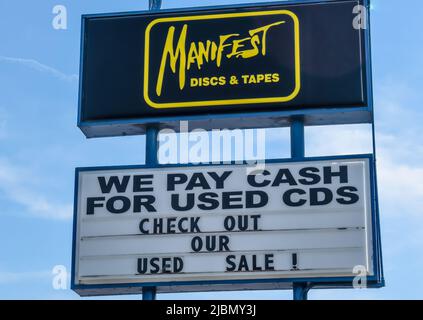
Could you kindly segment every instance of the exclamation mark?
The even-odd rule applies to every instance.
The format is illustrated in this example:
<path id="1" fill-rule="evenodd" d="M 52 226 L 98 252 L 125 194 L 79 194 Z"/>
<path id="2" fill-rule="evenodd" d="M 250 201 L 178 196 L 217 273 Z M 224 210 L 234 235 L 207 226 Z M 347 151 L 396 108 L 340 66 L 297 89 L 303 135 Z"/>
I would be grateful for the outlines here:
<path id="1" fill-rule="evenodd" d="M 292 270 L 294 271 L 299 270 L 298 267 L 298 258 L 297 253 L 292 253 Z"/>

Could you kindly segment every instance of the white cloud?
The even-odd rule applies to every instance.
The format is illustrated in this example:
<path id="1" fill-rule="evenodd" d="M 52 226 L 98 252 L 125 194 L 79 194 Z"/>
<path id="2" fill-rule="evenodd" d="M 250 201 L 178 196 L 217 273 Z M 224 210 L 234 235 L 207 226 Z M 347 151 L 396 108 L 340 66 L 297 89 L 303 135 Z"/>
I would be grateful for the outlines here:
<path id="1" fill-rule="evenodd" d="M 421 209 L 423 206 L 423 166 L 413 166 L 402 164 L 392 160 L 393 157 L 385 156 L 380 158 L 378 165 L 378 175 L 379 193 L 384 202 L 384 206 L 388 208 L 391 213 L 401 215 L 415 215 L 423 217 Z"/>
<path id="2" fill-rule="evenodd" d="M 369 289 L 362 288 L 364 289 L 351 289 L 347 290 L 333 289 L 311 289 L 309 292 L 309 298 L 312 300 L 372 300 L 383 299 L 383 296 L 379 290 Z"/>
<path id="3" fill-rule="evenodd" d="M 0 119 L 0 139 L 3 139 L 6 135 L 6 120 L 4 120 Z"/>
<path id="4" fill-rule="evenodd" d="M 379 197 L 384 208 L 387 208 L 389 214 L 412 215 L 422 216 L 423 200 L 423 165 L 420 161 L 421 157 L 416 153 L 420 146 L 414 141 L 404 142 L 401 135 L 392 135 L 379 132 L 377 136 L 377 163 L 378 175 Z M 309 136 L 309 156 L 352 154 L 355 153 L 372 153 L 371 132 L 366 126 L 349 126 L 335 127 L 325 127 L 313 129 L 313 132 Z M 413 147 L 414 143 L 418 147 Z"/>
<path id="5" fill-rule="evenodd" d="M 46 271 L 24 272 L 8 272 L 0 271 L 0 284 L 4 285 L 7 284 L 12 284 L 24 282 L 31 282 L 35 280 L 42 280 L 47 279 L 52 277 L 51 271 Z"/>
<path id="6" fill-rule="evenodd" d="M 420 107 L 422 98 L 419 88 L 415 88 L 411 85 L 400 81 L 396 78 L 388 78 L 382 81 L 379 81 L 375 87 L 375 104 L 376 126 L 377 130 L 387 134 L 399 134 L 403 136 L 410 136 L 408 140 L 417 138 L 420 131 L 421 124 L 423 120 L 423 111 Z"/>
<path id="7" fill-rule="evenodd" d="M 320 156 L 368 153 L 372 153 L 372 147 L 371 126 L 363 124 L 365 125 L 326 126 L 310 127 L 306 128 L 306 135 L 305 139 L 306 143 L 306 156 Z"/>
<path id="8" fill-rule="evenodd" d="M 28 59 L 12 57 L 0 56 L 0 62 L 2 62 L 22 65 L 40 72 L 47 73 L 55 77 L 65 81 L 73 82 L 78 80 L 78 75 L 74 74 L 69 75 L 62 72 L 54 68 L 47 65 L 43 64 L 36 60 L 32 59 Z"/>
<path id="9" fill-rule="evenodd" d="M 0 109 L 0 139 L 2 139 L 6 137 L 6 126 L 7 124 L 6 119 L 6 115 L 5 111 L 1 108 Z"/>
<path id="10" fill-rule="evenodd" d="M 422 206 L 423 208 L 423 164 L 421 160 L 423 156 L 423 146 L 421 142 L 421 124 L 423 120 L 423 113 L 420 108 L 421 92 L 407 83 L 389 79 L 380 82 L 375 91 L 376 124 L 377 132 L 376 136 L 378 157 L 378 180 L 380 197 L 383 201 L 382 206 L 387 209 L 390 214 L 418 218 L 417 222 L 423 224 Z"/>
<path id="11" fill-rule="evenodd" d="M 25 207 L 28 213 L 41 218 L 61 220 L 66 220 L 72 218 L 72 205 L 69 204 L 55 203 L 43 195 L 31 189 L 28 184 L 31 174 L 29 171 L 24 168 L 12 165 L 6 161 L 0 159 L 0 192 L 6 195 L 8 199 Z"/>
<path id="12" fill-rule="evenodd" d="M 423 162 L 423 146 L 421 142 L 421 124 L 423 120 L 423 112 L 416 108 L 416 103 L 419 99 L 419 93 L 408 84 L 388 79 L 377 84 L 375 92 L 376 136 L 379 196 L 381 205 L 384 209 L 384 214 L 418 217 L 423 224 L 422 206 L 423 208 Z M 361 153 L 372 153 L 372 134 L 370 125 L 349 125 L 345 126 L 311 127 L 306 130 L 307 155 L 310 156 Z"/>

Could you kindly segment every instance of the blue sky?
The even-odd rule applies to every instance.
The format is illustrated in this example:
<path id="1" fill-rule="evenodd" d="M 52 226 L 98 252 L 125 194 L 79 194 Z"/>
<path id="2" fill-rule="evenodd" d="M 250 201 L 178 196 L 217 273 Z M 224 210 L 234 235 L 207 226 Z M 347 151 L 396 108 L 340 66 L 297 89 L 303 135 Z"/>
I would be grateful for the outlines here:
<path id="1" fill-rule="evenodd" d="M 147 0 L 71 0 L 38 0 L 0 0 L 0 298 L 51 299 L 79 299 L 71 290 L 54 290 L 52 286 L 52 267 L 63 264 L 70 271 L 74 168 L 78 166 L 137 164 L 144 162 L 144 140 L 142 136 L 86 140 L 76 125 L 79 59 L 80 14 L 89 13 L 140 10 L 147 9 Z M 310 299 L 421 299 L 423 283 L 423 211 L 423 145 L 420 137 L 423 120 L 423 53 L 423 34 L 421 30 L 421 14 L 423 2 L 419 0 L 373 0 L 372 21 L 372 41 L 380 205 L 386 288 L 375 290 L 311 290 Z M 307 128 L 307 155 L 324 155 L 371 151 L 369 127 L 365 125 L 358 126 Z M 179 294 L 159 295 L 159 298 L 196 299 L 218 298 L 291 299 L 291 291 Z M 288 155 L 289 141 L 286 129 L 280 130 L 268 130 L 267 157 L 284 157 Z M 164 0 L 163 8 L 187 6 L 251 3 L 255 1 L 223 1 Z M 68 15 L 68 30 L 55 30 L 52 26 L 52 8 L 58 4 L 66 6 Z"/>

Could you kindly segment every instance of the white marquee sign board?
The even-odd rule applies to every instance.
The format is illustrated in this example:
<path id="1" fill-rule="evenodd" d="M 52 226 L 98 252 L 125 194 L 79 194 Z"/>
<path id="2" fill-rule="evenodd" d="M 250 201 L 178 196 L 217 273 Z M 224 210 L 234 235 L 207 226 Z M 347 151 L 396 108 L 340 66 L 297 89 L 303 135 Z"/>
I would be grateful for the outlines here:
<path id="1" fill-rule="evenodd" d="M 368 275 L 374 275 L 370 163 L 370 158 L 352 158 L 348 159 L 266 163 L 263 172 L 250 172 L 251 167 L 246 165 L 220 165 L 147 168 L 143 167 L 87 168 L 77 169 L 75 212 L 73 286 L 125 284 L 129 287 L 149 283 L 159 286 L 159 292 L 179 291 L 172 284 L 190 284 L 229 280 L 272 280 L 305 278 L 352 277 L 354 266 L 363 265 Z"/>

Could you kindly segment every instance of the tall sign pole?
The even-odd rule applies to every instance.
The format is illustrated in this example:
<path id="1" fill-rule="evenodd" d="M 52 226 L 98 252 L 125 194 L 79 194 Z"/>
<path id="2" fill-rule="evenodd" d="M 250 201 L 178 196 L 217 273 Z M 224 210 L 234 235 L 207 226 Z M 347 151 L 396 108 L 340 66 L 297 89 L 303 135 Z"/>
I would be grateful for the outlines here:
<path id="1" fill-rule="evenodd" d="M 146 146 L 145 163 L 149 166 L 153 166 L 158 164 L 158 158 L 157 154 L 158 146 L 158 131 L 157 127 L 149 126 L 146 131 L 146 138 L 145 142 Z M 143 296 L 143 300 L 155 300 L 156 296 L 156 287 L 152 286 L 144 286 L 142 292 Z M 150 7 L 151 9 L 151 4 Z"/>
<path id="2" fill-rule="evenodd" d="M 305 158 L 305 154 L 304 123 L 302 117 L 293 117 L 291 121 L 290 130 L 291 158 L 299 161 Z M 307 295 L 310 288 L 307 283 L 303 283 L 297 282 L 299 283 L 293 283 L 293 300 L 307 300 Z"/>
<path id="3" fill-rule="evenodd" d="M 145 146 L 146 144 L 145 157 L 145 164 L 149 166 L 154 166 L 158 164 L 158 130 L 156 126 L 151 125 L 146 128 Z M 156 300 L 156 287 L 152 286 L 147 286 L 142 289 L 143 300 Z M 162 1 L 160 0 L 149 0 L 149 11 L 156 11 L 160 10 Z"/>

